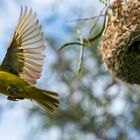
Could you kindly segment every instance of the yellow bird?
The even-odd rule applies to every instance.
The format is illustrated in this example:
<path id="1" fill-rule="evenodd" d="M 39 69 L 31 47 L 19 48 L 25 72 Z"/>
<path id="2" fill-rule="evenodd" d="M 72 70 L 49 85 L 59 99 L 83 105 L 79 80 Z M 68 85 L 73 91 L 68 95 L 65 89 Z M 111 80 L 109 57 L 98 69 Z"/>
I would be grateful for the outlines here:
<path id="1" fill-rule="evenodd" d="M 59 103 L 58 98 L 57 100 L 58 94 L 56 92 L 40 89 L 32 85 L 38 81 L 36 80 L 40 78 L 42 70 L 42 66 L 44 61 L 45 55 L 45 38 L 38 20 L 35 13 L 33 13 L 31 9 L 29 9 L 26 7 L 22 8 L 21 6 L 21 11 L 19 19 L 12 39 L 9 45 L 6 56 L 3 61 L 0 67 L 0 92 L 8 96 L 7 99 L 10 100 L 15 101 L 25 99 L 29 99 L 34 100 L 47 110 L 52 112 L 54 111 L 56 107 L 58 107 Z"/>

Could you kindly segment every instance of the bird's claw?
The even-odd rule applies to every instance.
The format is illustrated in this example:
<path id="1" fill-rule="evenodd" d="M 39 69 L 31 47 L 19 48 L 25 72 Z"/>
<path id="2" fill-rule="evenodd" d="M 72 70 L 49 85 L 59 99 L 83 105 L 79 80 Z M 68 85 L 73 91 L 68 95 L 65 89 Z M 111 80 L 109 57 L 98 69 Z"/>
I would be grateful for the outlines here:
<path id="1" fill-rule="evenodd" d="M 25 98 L 19 97 L 8 96 L 7 99 L 11 101 L 16 101 L 23 100 Z"/>
<path id="2" fill-rule="evenodd" d="M 11 101 L 18 101 L 16 97 L 8 96 L 7 99 Z"/>

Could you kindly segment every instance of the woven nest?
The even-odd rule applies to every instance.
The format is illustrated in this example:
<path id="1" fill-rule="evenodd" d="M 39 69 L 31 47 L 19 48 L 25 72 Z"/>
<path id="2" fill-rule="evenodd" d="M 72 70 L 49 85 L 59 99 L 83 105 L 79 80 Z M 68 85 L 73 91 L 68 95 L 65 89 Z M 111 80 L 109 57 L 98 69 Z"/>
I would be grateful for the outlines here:
<path id="1" fill-rule="evenodd" d="M 99 45 L 99 47 L 101 54 L 103 63 L 107 66 L 108 70 L 116 77 L 128 83 L 133 84 L 140 84 L 140 0 L 128 0 L 128 2 L 124 2 L 120 0 L 115 0 L 111 6 L 111 10 L 106 28 L 101 41 Z"/>

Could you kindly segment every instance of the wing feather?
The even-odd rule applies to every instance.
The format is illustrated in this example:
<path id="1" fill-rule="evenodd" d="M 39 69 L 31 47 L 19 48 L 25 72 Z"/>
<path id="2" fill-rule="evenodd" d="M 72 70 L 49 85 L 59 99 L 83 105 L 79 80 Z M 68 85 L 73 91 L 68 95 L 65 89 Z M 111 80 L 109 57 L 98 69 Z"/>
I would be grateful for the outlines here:
<path id="1" fill-rule="evenodd" d="M 31 84 L 35 84 L 38 78 L 39 79 L 40 78 L 42 69 L 42 66 L 44 62 L 45 55 L 44 50 L 45 52 L 45 44 L 46 46 L 45 38 L 38 20 L 36 15 L 37 14 L 32 12 L 32 9 L 28 9 L 27 7 L 21 7 L 20 17 L 19 18 L 14 35 L 12 41 L 11 41 L 5 58 L 1 66 L 1 68 L 6 70 L 14 74 L 18 75 L 26 81 Z"/>

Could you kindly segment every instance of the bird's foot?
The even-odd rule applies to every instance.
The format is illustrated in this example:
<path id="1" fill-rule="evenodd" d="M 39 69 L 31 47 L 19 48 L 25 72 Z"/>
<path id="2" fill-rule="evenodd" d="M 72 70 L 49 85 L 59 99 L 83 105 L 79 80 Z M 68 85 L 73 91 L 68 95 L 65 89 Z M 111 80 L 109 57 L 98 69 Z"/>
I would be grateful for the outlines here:
<path id="1" fill-rule="evenodd" d="M 11 101 L 19 101 L 15 98 L 17 97 L 8 96 L 7 99 Z"/>
<path id="2" fill-rule="evenodd" d="M 23 100 L 25 98 L 19 97 L 8 96 L 7 99 L 11 101 L 16 101 Z"/>

